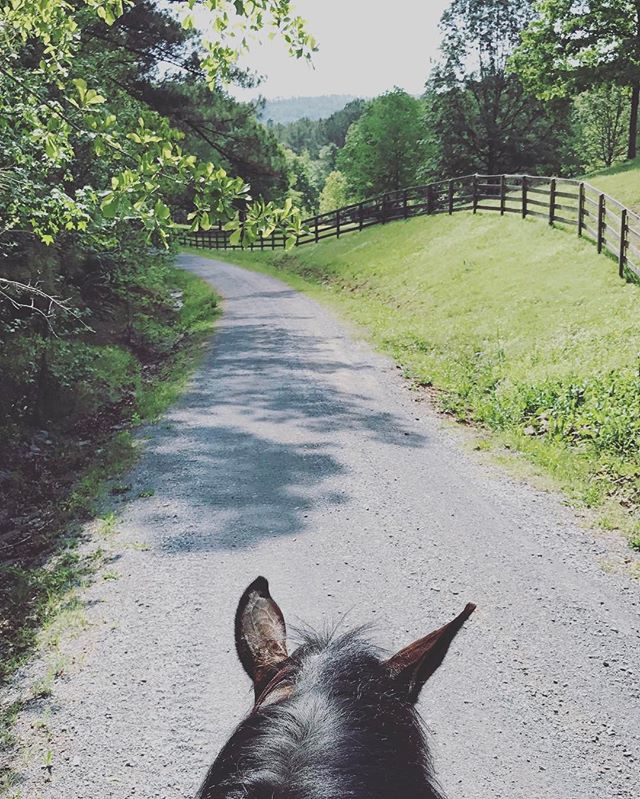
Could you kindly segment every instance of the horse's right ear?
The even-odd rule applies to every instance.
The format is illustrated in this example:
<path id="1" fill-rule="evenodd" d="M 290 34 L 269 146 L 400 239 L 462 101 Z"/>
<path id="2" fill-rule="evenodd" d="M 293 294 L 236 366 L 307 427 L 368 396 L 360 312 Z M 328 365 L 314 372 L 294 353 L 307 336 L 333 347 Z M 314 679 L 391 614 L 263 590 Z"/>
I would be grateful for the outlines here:
<path id="1" fill-rule="evenodd" d="M 424 684 L 441 664 L 453 639 L 468 618 L 476 608 L 475 604 L 469 602 L 462 612 L 450 622 L 421 639 L 406 647 L 387 660 L 385 664 L 392 679 L 409 701 L 415 702 Z"/>
<path id="2" fill-rule="evenodd" d="M 259 577 L 250 584 L 241 597 L 235 616 L 235 639 L 238 656 L 245 670 L 253 682 L 256 700 L 260 697 L 264 689 L 279 670 L 280 665 L 288 656 L 286 645 L 286 628 L 283 615 L 278 605 L 271 597 L 267 580 L 263 577 Z"/>

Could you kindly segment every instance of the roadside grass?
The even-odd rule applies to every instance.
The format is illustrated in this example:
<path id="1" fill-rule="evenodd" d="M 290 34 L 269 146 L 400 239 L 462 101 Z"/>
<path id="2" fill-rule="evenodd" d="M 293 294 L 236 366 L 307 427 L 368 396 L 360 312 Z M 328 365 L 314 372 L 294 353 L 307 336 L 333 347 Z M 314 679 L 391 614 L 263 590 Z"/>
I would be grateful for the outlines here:
<path id="1" fill-rule="evenodd" d="M 562 229 L 551 229 L 537 221 L 495 217 L 491 214 L 425 217 L 375 228 L 292 251 L 215 253 L 212 257 L 234 262 L 275 275 L 321 299 L 330 300 L 342 313 L 365 329 L 375 345 L 390 354 L 418 386 L 434 388 L 440 409 L 461 421 L 476 423 L 487 432 L 487 446 L 518 453 L 577 502 L 597 510 L 603 527 L 624 529 L 632 546 L 640 550 L 640 329 L 637 323 L 640 289 L 620 280 L 613 260 L 597 254 L 593 246 Z"/>
<path id="2" fill-rule="evenodd" d="M 105 554 L 100 546 L 87 553 L 79 549 L 80 522 L 94 516 L 111 494 L 126 493 L 131 487 L 118 484 L 114 487 L 112 481 L 132 466 L 138 454 L 138 446 L 132 431 L 137 425 L 155 420 L 180 394 L 203 353 L 203 345 L 211 334 L 218 311 L 218 297 L 204 281 L 181 270 L 171 269 L 168 273 L 169 288 L 180 293 L 181 305 L 174 317 L 164 323 L 176 343 L 152 369 L 144 369 L 140 363 L 133 398 L 124 406 L 114 428 L 101 435 L 90 455 L 76 469 L 71 488 L 51 498 L 57 512 L 47 517 L 46 548 L 35 557 L 21 556 L 0 565 L 0 686 L 4 685 L 35 649 L 56 653 L 59 641 L 64 632 L 83 624 L 82 606 L 78 598 L 78 589 L 90 581 L 100 566 L 105 564 Z M 22 702 L 12 700 L 8 706 L 0 707 L 0 752 L 9 748 L 12 741 L 11 730 Z M 117 516 L 107 512 L 98 522 L 98 539 L 107 540 L 117 534 Z M 39 695 L 45 696 L 62 668 L 57 654 L 42 683 Z M 0 789 L 11 785 L 11 772 L 0 769 Z M 117 579 L 117 571 L 104 572 L 104 580 Z M 152 496 L 152 489 L 146 489 L 140 496 Z"/>
<path id="3" fill-rule="evenodd" d="M 632 161 L 628 161 L 614 166 L 608 169 L 600 170 L 586 176 L 585 180 L 597 188 L 613 197 L 636 213 L 640 213 L 640 157 Z"/>

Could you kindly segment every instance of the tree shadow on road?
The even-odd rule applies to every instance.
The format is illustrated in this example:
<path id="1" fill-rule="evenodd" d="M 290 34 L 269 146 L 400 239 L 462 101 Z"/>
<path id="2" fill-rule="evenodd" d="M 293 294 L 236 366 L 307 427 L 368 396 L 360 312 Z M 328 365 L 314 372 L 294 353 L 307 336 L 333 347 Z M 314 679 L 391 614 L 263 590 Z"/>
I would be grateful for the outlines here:
<path id="1" fill-rule="evenodd" d="M 299 534 L 306 530 L 309 513 L 317 506 L 339 506 L 349 498 L 349 477 L 343 456 L 345 449 L 366 451 L 371 442 L 389 450 L 390 457 L 401 458 L 404 450 L 426 446 L 426 437 L 407 427 L 404 417 L 385 408 L 376 367 L 349 355 L 330 336 L 316 337 L 293 324 L 291 328 L 266 322 L 263 314 L 254 323 L 238 315 L 216 335 L 215 344 L 186 394 L 164 422 L 151 431 L 147 454 L 139 468 L 145 482 L 154 486 L 156 496 L 146 507 L 145 523 L 154 524 L 166 552 L 234 549 L 253 545 L 266 538 Z"/>

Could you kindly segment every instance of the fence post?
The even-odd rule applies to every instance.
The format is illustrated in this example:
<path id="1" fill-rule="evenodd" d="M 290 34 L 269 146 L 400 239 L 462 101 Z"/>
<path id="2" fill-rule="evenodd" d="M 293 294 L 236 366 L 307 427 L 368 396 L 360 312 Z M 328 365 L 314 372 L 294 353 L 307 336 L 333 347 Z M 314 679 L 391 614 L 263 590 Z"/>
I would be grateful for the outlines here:
<path id="1" fill-rule="evenodd" d="M 523 175 L 522 178 L 522 219 L 526 218 L 527 214 L 527 176 Z"/>
<path id="2" fill-rule="evenodd" d="M 385 193 L 382 197 L 382 224 L 386 224 L 387 219 L 386 200 L 387 195 Z"/>
<path id="3" fill-rule="evenodd" d="M 553 225 L 555 216 L 556 194 L 556 179 L 552 178 L 550 182 L 549 214 L 549 225 Z"/>
<path id="4" fill-rule="evenodd" d="M 407 219 L 409 214 L 408 211 L 408 191 L 406 188 L 403 193 L 403 213 L 404 219 Z"/>
<path id="5" fill-rule="evenodd" d="M 264 238 L 261 233 L 260 238 L 260 250 L 263 251 L 264 251 Z"/>
<path id="6" fill-rule="evenodd" d="M 430 215 L 433 213 L 434 205 L 433 191 L 433 187 L 430 183 L 427 187 L 427 214 Z"/>
<path id="7" fill-rule="evenodd" d="M 449 215 L 453 215 L 454 205 L 454 181 L 450 179 L 448 189 L 448 209 Z"/>
<path id="8" fill-rule="evenodd" d="M 339 238 L 340 236 L 340 210 L 339 208 L 336 212 L 336 237 Z"/>
<path id="9" fill-rule="evenodd" d="M 627 239 L 628 229 L 628 214 L 627 209 L 622 209 L 621 214 L 621 228 L 620 235 L 619 258 L 619 274 L 620 278 L 625 278 L 624 269 L 626 262 Z"/>
<path id="10" fill-rule="evenodd" d="M 501 216 L 504 216 L 506 209 L 506 176 L 501 174 L 500 181 L 500 212 Z"/>
<path id="11" fill-rule="evenodd" d="M 317 214 L 314 221 L 315 235 L 315 243 L 319 243 L 319 224 L 318 217 Z"/>
<path id="12" fill-rule="evenodd" d="M 585 186 L 582 181 L 579 185 L 578 208 L 578 236 L 582 237 L 582 233 L 584 225 L 585 197 Z"/>
<path id="13" fill-rule="evenodd" d="M 472 202 L 474 215 L 477 211 L 478 199 L 478 175 L 474 173 L 473 180 L 473 189 L 472 187 L 473 197 Z"/>
<path id="14" fill-rule="evenodd" d="M 363 228 L 364 224 L 364 206 L 362 202 L 359 205 L 359 228 L 360 232 Z"/>
<path id="15" fill-rule="evenodd" d="M 605 199 L 605 195 L 600 193 L 598 203 L 598 211 L 597 234 L 597 249 L 598 253 L 602 253 L 604 238 L 604 229 L 606 212 Z"/>

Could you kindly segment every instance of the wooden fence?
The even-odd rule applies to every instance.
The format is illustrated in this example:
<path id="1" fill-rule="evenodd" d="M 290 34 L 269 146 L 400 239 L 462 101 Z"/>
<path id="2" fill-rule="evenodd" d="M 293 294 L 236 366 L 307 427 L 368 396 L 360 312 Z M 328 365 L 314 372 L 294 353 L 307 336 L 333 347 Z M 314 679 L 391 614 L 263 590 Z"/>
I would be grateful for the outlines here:
<path id="1" fill-rule="evenodd" d="M 417 216 L 442 213 L 449 214 L 460 211 L 492 211 L 504 215 L 509 213 L 544 219 L 551 225 L 558 223 L 575 228 L 579 236 L 585 236 L 593 240 L 599 252 L 607 251 L 617 259 L 620 277 L 640 276 L 640 216 L 587 183 L 571 179 L 522 175 L 471 175 L 386 193 L 377 197 L 304 220 L 304 232 L 297 240 L 298 246 L 340 236 L 376 225 Z M 179 237 L 182 244 L 198 248 L 215 249 L 242 249 L 229 243 L 230 232 L 217 229 L 213 230 L 184 233 Z M 273 250 L 284 247 L 284 235 L 276 232 L 249 246 L 251 250 Z"/>

